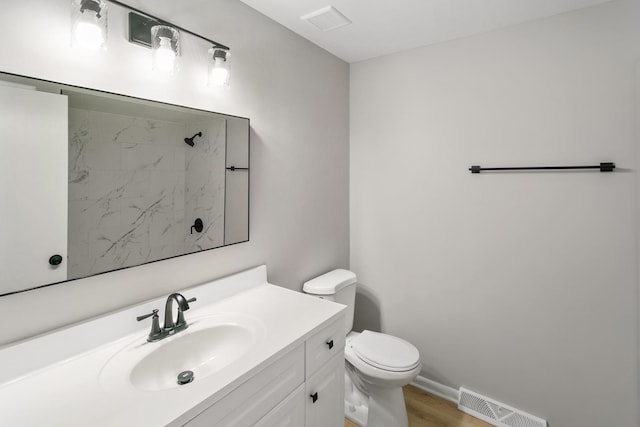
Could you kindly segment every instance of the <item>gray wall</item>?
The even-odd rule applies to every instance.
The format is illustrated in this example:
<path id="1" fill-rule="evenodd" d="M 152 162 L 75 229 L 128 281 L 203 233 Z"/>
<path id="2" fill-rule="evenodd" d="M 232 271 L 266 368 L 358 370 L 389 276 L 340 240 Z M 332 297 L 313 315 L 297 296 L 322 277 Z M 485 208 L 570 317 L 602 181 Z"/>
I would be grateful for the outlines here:
<path id="1" fill-rule="evenodd" d="M 180 73 L 171 79 L 151 75 L 148 50 L 129 44 L 126 40 L 126 20 L 121 10 L 111 5 L 108 51 L 95 53 L 75 52 L 69 46 L 69 0 L 39 0 L 7 4 L 0 16 L 0 31 L 9 42 L 0 44 L 0 70 L 251 118 L 251 233 L 249 242 L 19 294 L 0 298 L 0 311 L 4 319 L 11 319 L 11 327 L 0 330 L 0 345 L 170 292 L 263 263 L 268 265 L 270 282 L 298 290 L 302 282 L 331 268 L 348 266 L 348 119 L 349 69 L 347 64 L 235 0 L 194 0 L 187 2 L 158 1 L 130 2 L 152 13 L 161 5 L 174 12 L 160 17 L 232 47 L 232 89 L 215 91 L 206 87 L 206 46 L 185 35 Z M 201 12 L 210 7 L 216 12 L 213 17 Z"/>
<path id="2" fill-rule="evenodd" d="M 631 2 L 619 1 L 473 37 L 351 64 L 351 134 L 350 145 L 351 267 L 362 281 L 363 305 L 356 305 L 357 326 L 376 328 L 411 340 L 421 351 L 424 377 L 455 388 L 464 386 L 549 420 L 552 427 L 638 427 L 638 302 L 636 238 L 636 161 L 634 83 L 638 40 Z M 497 166 L 561 164 L 595 164 L 612 160 L 619 166 L 617 172 L 469 174 L 470 165 Z"/>

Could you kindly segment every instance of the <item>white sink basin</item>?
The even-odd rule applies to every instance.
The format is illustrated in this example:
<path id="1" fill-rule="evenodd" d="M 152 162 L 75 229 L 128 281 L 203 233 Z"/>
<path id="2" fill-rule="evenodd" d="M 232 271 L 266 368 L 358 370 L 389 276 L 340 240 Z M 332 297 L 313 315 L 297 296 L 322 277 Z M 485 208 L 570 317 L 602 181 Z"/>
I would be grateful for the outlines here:
<path id="1" fill-rule="evenodd" d="M 131 383 L 139 389 L 152 391 L 175 387 L 177 382 L 177 375 L 184 371 L 192 371 L 194 380 L 205 377 L 221 369 L 235 360 L 249 349 L 252 343 L 252 335 L 250 330 L 240 325 L 228 324 L 221 324 L 205 329 L 183 335 L 177 334 L 174 339 L 150 353 L 135 365 L 130 376 Z"/>
<path id="2" fill-rule="evenodd" d="M 115 354 L 105 365 L 100 374 L 100 382 L 104 388 L 116 391 L 132 388 L 144 391 L 159 391 L 181 387 L 189 387 L 191 383 L 178 385 L 178 375 L 186 371 L 193 371 L 193 383 L 203 379 L 238 361 L 256 345 L 263 341 L 265 336 L 264 327 L 260 321 L 244 316 L 230 314 L 200 318 L 188 323 L 189 327 L 175 335 L 153 343 L 146 342 L 146 335 L 137 337 L 134 341 Z"/>

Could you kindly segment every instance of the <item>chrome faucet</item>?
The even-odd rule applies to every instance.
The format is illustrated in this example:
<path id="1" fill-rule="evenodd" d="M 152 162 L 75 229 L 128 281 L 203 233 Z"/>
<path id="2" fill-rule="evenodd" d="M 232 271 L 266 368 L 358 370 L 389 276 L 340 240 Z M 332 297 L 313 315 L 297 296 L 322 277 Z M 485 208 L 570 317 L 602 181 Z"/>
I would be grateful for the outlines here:
<path id="1" fill-rule="evenodd" d="M 187 328 L 188 326 L 183 313 L 190 308 L 189 303 L 197 301 L 195 297 L 188 300 L 180 293 L 173 293 L 167 297 L 165 305 L 165 312 L 164 327 L 160 329 L 159 322 L 158 310 L 154 309 L 152 313 L 136 317 L 140 321 L 152 316 L 152 326 L 147 341 L 152 342 L 158 341 L 170 336 Z M 173 304 L 174 300 L 177 304 L 178 310 L 177 318 L 175 322 L 173 316 Z"/>

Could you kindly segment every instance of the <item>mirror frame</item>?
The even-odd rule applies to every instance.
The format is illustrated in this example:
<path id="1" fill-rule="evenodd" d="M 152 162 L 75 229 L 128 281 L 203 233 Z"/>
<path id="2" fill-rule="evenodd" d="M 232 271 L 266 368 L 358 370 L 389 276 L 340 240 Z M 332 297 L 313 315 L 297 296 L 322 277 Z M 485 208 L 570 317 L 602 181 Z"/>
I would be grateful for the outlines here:
<path id="1" fill-rule="evenodd" d="M 92 274 L 86 276 L 38 285 L 32 287 L 9 292 L 1 293 L 0 297 L 12 295 L 52 286 L 76 281 L 114 272 L 181 257 L 187 256 L 248 242 L 250 241 L 251 185 L 251 123 L 250 118 L 246 117 L 222 113 L 183 105 L 143 98 L 125 94 L 87 87 L 58 82 L 51 80 L 8 72 L 0 70 L 0 78 L 3 76 L 9 76 L 19 79 L 28 79 L 44 83 L 58 86 L 62 89 L 79 89 L 85 91 L 92 91 L 98 96 L 104 94 L 112 96 L 123 97 L 129 100 L 140 101 L 157 104 L 158 107 L 166 106 L 182 108 L 207 113 L 216 114 L 239 119 L 247 120 L 247 171 L 248 175 L 247 180 L 247 216 L 246 220 L 247 228 L 246 240 L 243 240 L 210 248 L 145 262 L 138 264 Z M 224 216 L 226 224 L 226 210 Z M 67 261 L 68 253 L 64 260 Z M 229 168 L 226 164 L 224 168 Z"/>

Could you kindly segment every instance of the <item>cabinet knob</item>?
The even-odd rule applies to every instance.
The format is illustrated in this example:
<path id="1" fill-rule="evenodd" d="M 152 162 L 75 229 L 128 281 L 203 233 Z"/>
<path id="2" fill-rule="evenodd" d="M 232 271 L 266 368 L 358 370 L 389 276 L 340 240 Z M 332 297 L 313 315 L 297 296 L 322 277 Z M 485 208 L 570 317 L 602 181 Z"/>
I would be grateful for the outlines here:
<path id="1" fill-rule="evenodd" d="M 312 400 L 312 403 L 315 403 L 318 399 L 318 393 L 316 392 L 310 395 L 310 396 Z"/>
<path id="2" fill-rule="evenodd" d="M 330 350 L 331 349 L 332 349 L 334 345 L 334 341 L 332 340 L 328 341 L 327 340 L 326 344 Z"/>

